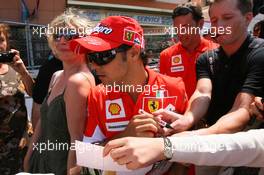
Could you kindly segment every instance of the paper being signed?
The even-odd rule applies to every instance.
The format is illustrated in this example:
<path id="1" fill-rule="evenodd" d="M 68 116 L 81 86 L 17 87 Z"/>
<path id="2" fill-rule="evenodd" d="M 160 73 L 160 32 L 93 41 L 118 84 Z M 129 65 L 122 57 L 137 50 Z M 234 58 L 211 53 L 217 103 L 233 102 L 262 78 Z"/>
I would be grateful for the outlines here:
<path id="1" fill-rule="evenodd" d="M 77 165 L 90 168 L 103 170 L 106 171 L 114 171 L 110 174 L 121 175 L 144 175 L 153 167 L 151 166 L 132 171 L 126 168 L 126 166 L 117 164 L 109 155 L 105 157 L 103 157 L 103 147 L 101 146 L 83 142 L 77 141 L 75 143 L 76 153 Z"/>

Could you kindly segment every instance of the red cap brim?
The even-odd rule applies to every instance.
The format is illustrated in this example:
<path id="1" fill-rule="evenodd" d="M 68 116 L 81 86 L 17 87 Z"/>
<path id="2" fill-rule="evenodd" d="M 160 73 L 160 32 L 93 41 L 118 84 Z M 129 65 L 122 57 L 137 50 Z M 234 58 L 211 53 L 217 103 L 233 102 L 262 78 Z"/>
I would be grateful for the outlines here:
<path id="1" fill-rule="evenodd" d="M 94 36 L 86 36 L 86 37 L 75 39 L 70 42 L 70 47 L 73 52 L 78 53 L 83 53 L 96 52 L 100 52 L 113 49 L 114 48 L 116 48 L 121 45 L 121 43 L 112 41 L 110 40 L 104 39 Z"/>

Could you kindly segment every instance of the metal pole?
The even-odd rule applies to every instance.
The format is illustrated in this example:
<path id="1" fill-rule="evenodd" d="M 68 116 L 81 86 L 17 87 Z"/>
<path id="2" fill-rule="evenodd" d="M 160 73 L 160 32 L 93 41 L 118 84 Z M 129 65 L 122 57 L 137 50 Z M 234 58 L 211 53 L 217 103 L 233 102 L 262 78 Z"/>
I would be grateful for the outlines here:
<path id="1" fill-rule="evenodd" d="M 25 30 L 26 28 L 25 34 L 26 32 L 26 37 L 27 51 L 28 67 L 30 67 L 34 66 L 33 51 L 32 42 L 32 38 L 31 33 L 30 26 L 28 22 L 28 20 L 26 20 L 26 25 Z"/>

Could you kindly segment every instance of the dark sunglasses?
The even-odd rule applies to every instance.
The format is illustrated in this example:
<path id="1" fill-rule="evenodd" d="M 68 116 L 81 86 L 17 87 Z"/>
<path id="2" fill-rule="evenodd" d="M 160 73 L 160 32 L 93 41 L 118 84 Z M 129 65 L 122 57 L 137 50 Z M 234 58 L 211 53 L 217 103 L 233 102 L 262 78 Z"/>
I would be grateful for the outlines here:
<path id="1" fill-rule="evenodd" d="M 193 10 L 191 8 L 187 7 L 180 7 L 176 8 L 173 12 L 173 16 L 172 17 L 174 18 L 179 16 L 186 15 L 190 13 L 194 14 L 193 13 Z"/>
<path id="2" fill-rule="evenodd" d="M 119 47 L 114 49 L 101 52 L 96 52 L 87 54 L 86 56 L 90 63 L 94 63 L 100 66 L 105 65 L 109 63 L 115 58 L 117 53 L 121 52 L 125 52 L 133 46 L 123 45 L 122 45 Z"/>
<path id="3" fill-rule="evenodd" d="M 64 34 L 66 33 L 63 33 L 59 34 L 53 34 L 53 37 L 54 41 L 60 41 L 63 36 L 65 40 L 68 41 L 73 40 L 71 39 L 76 39 L 80 37 L 78 33 L 72 33 L 74 34 L 70 33 L 68 33 Z"/>

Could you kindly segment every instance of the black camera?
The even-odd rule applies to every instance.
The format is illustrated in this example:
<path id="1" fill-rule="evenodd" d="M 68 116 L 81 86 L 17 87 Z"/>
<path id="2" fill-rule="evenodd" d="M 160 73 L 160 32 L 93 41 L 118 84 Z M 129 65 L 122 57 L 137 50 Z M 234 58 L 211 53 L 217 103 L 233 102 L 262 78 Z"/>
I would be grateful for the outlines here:
<path id="1" fill-rule="evenodd" d="M 6 52 L 0 52 L 0 63 L 8 63 L 13 62 L 13 59 L 16 54 L 15 52 L 8 51 Z"/>

